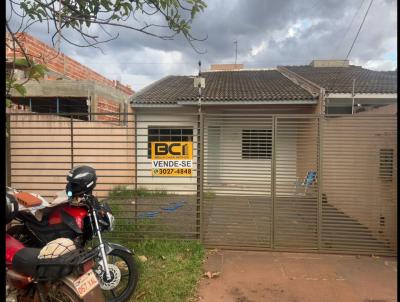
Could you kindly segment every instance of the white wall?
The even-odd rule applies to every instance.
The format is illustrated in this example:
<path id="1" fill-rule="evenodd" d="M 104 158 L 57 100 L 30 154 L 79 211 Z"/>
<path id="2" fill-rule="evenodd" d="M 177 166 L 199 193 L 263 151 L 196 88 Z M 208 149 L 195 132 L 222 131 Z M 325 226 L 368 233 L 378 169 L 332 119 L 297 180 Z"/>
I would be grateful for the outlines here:
<path id="1" fill-rule="evenodd" d="M 193 194 L 196 192 L 197 168 L 197 137 L 198 133 L 197 128 L 197 118 L 194 114 L 176 113 L 167 110 L 163 113 L 157 114 L 151 113 L 152 110 L 141 110 L 137 115 L 137 163 L 137 177 L 138 187 L 144 187 L 153 190 L 164 190 L 170 192 L 185 194 Z M 151 159 L 147 159 L 148 133 L 148 127 L 158 127 L 163 128 L 172 127 L 193 128 L 193 172 L 191 177 L 178 177 L 152 176 Z"/>
<path id="2" fill-rule="evenodd" d="M 242 133 L 243 129 L 261 129 L 272 130 L 272 119 L 268 117 L 253 119 L 255 118 L 242 116 L 237 118 L 226 118 L 221 116 L 221 118 L 213 117 L 205 120 L 205 135 L 206 139 L 205 148 L 205 165 L 204 190 L 218 194 L 253 195 L 261 195 L 270 197 L 271 193 L 271 171 L 272 159 L 242 159 Z M 279 137 L 279 145 L 283 152 L 277 152 L 277 182 L 284 178 L 286 182 L 290 179 L 293 183 L 296 178 L 296 140 L 292 137 Z M 212 145 L 213 142 L 220 143 L 218 147 Z M 288 162 L 290 162 L 290 167 L 288 167 Z M 284 165 L 284 169 L 280 168 Z"/>
<path id="3" fill-rule="evenodd" d="M 137 113 L 138 183 L 138 187 L 145 187 L 149 189 L 172 191 L 179 193 L 188 193 L 192 194 L 196 192 L 197 162 L 197 117 L 193 111 L 176 111 L 167 110 L 163 112 L 155 113 L 148 109 L 142 109 Z M 272 129 L 272 120 L 268 117 L 254 119 L 243 115 L 238 118 L 228 118 L 221 115 L 221 117 L 206 117 L 204 123 L 205 144 L 204 153 L 204 192 L 219 195 L 261 195 L 270 197 L 271 191 L 271 159 L 242 159 L 242 129 Z M 156 177 L 151 175 L 151 159 L 147 159 L 148 127 L 193 127 L 193 175 L 189 177 Z M 290 137 L 281 137 L 278 145 L 282 152 L 277 152 L 277 180 L 279 185 L 280 176 L 285 183 L 295 181 L 296 177 L 296 138 Z M 287 190 L 280 194 L 287 195 Z"/>

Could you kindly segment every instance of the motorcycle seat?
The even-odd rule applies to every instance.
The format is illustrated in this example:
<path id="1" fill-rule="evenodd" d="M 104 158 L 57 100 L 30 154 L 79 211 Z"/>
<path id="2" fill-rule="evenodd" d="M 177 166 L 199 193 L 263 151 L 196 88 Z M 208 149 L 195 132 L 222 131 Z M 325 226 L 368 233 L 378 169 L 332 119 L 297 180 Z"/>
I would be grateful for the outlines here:
<path id="1" fill-rule="evenodd" d="M 54 259 L 38 259 L 41 249 L 37 248 L 23 248 L 16 253 L 13 258 L 12 263 L 13 270 L 24 275 L 33 277 L 37 280 L 42 281 L 54 281 L 70 274 L 73 269 L 77 265 L 80 258 L 76 256 L 79 251 L 74 253 L 72 252 L 58 257 Z"/>
<path id="2" fill-rule="evenodd" d="M 32 224 L 37 226 L 40 227 L 46 227 L 48 226 L 48 222 L 47 219 L 42 219 L 42 221 L 37 220 L 35 216 L 29 212 L 18 212 L 17 217 L 18 218 L 28 223 L 28 224 Z"/>
<path id="3" fill-rule="evenodd" d="M 27 208 L 32 207 L 38 206 L 42 204 L 42 200 L 35 196 L 27 192 L 19 192 L 15 194 L 15 196 L 20 204 Z"/>
<path id="4" fill-rule="evenodd" d="M 34 276 L 36 273 L 37 266 L 39 259 L 38 261 L 38 256 L 40 252 L 40 248 L 24 248 L 20 250 L 14 255 L 12 262 L 13 270 L 24 275 L 30 276 Z"/>

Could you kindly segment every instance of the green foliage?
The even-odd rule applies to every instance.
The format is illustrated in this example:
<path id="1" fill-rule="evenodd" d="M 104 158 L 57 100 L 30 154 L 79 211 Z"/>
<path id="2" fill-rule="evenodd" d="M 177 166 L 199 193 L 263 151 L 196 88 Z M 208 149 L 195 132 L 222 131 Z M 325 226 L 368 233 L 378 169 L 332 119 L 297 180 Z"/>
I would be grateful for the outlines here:
<path id="1" fill-rule="evenodd" d="M 14 88 L 20 95 L 25 96 L 26 94 L 26 88 L 21 84 L 17 83 L 13 83 L 13 87 L 11 88 Z"/>
<path id="2" fill-rule="evenodd" d="M 137 301 L 150 302 L 159 301 L 168 302 L 187 301 L 194 296 L 197 283 L 202 275 L 202 264 L 205 254 L 204 247 L 197 241 L 154 240 L 146 240 L 136 243 L 128 243 L 128 247 L 134 250 L 137 256 L 146 256 L 147 261 L 143 263 L 136 259 L 139 269 L 140 276 L 138 286 L 134 296 L 129 301 Z M 126 241 L 122 244 L 127 245 Z"/>
<path id="3" fill-rule="evenodd" d="M 203 195 L 204 199 L 214 199 L 216 195 L 216 193 L 212 191 L 205 191 Z"/>
<path id="4" fill-rule="evenodd" d="M 83 0 L 76 0 L 74 1 L 62 1 L 62 9 L 60 12 L 63 24 L 68 28 L 72 28 L 80 31 L 83 25 L 89 27 L 94 24 L 110 24 L 111 21 L 126 21 L 128 17 L 137 13 L 142 14 L 152 14 L 156 13 L 162 16 L 170 29 L 177 33 L 182 32 L 185 36 L 188 35 L 191 28 L 190 24 L 197 14 L 205 9 L 207 5 L 203 0 L 138 0 L 134 1 L 130 0 L 93 0 L 89 1 Z M 37 20 L 42 23 L 45 18 L 52 20 L 57 20 L 59 13 L 45 1 L 41 0 L 31 1 L 33 0 L 20 0 L 20 7 L 23 12 L 33 20 Z M 189 12 L 190 18 L 183 17 L 184 12 Z"/>
<path id="5" fill-rule="evenodd" d="M 149 190 L 143 187 L 140 187 L 135 190 L 136 189 L 130 189 L 126 186 L 117 186 L 111 190 L 108 195 L 108 199 L 115 200 L 120 200 L 129 199 L 137 197 L 155 197 L 166 196 L 169 194 L 164 190 Z"/>
<path id="6" fill-rule="evenodd" d="M 13 89 L 18 92 L 22 96 L 26 96 L 27 91 L 24 85 L 30 80 L 34 80 L 38 81 L 43 78 L 46 73 L 48 69 L 45 65 L 36 63 L 32 60 L 28 60 L 25 58 L 15 58 L 13 64 L 13 69 L 21 69 L 25 71 L 26 77 L 23 82 L 16 80 L 14 72 L 11 71 L 6 74 L 6 87 L 7 95 L 9 95 L 9 92 Z M 6 101 L 6 105 L 7 107 L 11 106 L 11 100 L 7 98 Z"/>
<path id="7" fill-rule="evenodd" d="M 177 34 L 182 33 L 196 51 L 191 41 L 199 40 L 191 36 L 191 24 L 196 15 L 205 9 L 207 5 L 203 0 L 93 0 L 56 1 L 62 4 L 58 10 L 58 3 L 54 6 L 55 1 L 33 0 L 19 0 L 19 6 L 23 16 L 30 19 L 26 23 L 47 22 L 47 26 L 55 26 L 56 33 L 65 27 L 80 35 L 84 44 L 82 45 L 66 40 L 70 44 L 83 47 L 93 46 L 118 38 L 108 36 L 104 41 L 97 35 L 90 34 L 88 28 L 95 24 L 101 27 L 108 26 L 116 26 L 131 29 L 152 36 L 165 39 L 171 39 Z M 8 96 L 12 88 L 23 96 L 26 94 L 25 83 L 32 79 L 37 81 L 42 78 L 47 70 L 45 66 L 25 59 L 14 59 L 15 67 L 26 69 L 27 79 L 24 83 L 17 83 L 12 73 L 6 80 L 6 91 Z M 145 22 L 139 22 L 136 26 L 126 21 L 131 17 L 138 22 L 137 14 L 144 15 L 159 15 L 165 21 L 161 24 L 149 24 Z M 160 34 L 153 29 L 167 26 L 174 34 Z M 7 19 L 6 26 L 14 41 L 17 41 L 16 32 L 11 32 Z M 25 55 L 25 51 L 20 49 Z"/>

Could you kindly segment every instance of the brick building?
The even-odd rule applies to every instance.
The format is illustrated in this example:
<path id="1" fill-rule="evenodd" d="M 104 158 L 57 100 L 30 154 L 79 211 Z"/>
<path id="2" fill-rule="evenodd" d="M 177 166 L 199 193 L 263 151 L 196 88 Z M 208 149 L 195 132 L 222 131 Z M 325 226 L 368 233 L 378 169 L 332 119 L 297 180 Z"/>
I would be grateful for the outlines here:
<path id="1" fill-rule="evenodd" d="M 127 98 L 135 93 L 130 86 L 122 84 L 118 81 L 108 79 L 96 72 L 35 38 L 25 33 L 19 35 L 18 39 L 28 56 L 32 58 L 36 63 L 40 63 L 46 65 L 49 69 L 44 79 L 38 82 L 34 81 L 30 81 L 25 84 L 28 93 L 22 98 L 17 91 L 11 91 L 11 98 L 14 106 L 35 112 L 48 113 L 54 113 L 64 115 L 67 113 L 89 113 L 81 118 L 84 119 L 92 119 L 91 113 L 109 113 L 107 112 L 120 113 L 128 111 Z M 12 69 L 13 49 L 6 47 L 6 61 L 8 65 L 8 70 Z M 24 70 L 14 70 L 17 79 L 23 82 L 26 77 Z M 115 115 L 114 116 L 100 115 L 95 119 L 110 120 L 116 120 L 121 118 Z M 16 52 L 17 57 L 22 57 L 21 52 Z"/>

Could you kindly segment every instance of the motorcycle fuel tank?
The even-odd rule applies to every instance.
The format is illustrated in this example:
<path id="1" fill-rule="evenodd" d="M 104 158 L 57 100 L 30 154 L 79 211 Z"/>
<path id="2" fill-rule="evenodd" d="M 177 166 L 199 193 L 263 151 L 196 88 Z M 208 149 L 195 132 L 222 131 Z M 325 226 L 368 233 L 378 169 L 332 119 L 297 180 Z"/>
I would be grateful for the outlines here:
<path id="1" fill-rule="evenodd" d="M 6 234 L 6 263 L 7 265 L 11 265 L 15 254 L 20 250 L 24 248 L 25 246 L 20 242 L 8 234 Z"/>
<path id="2" fill-rule="evenodd" d="M 88 214 L 87 209 L 83 207 L 67 205 L 63 205 L 58 207 L 50 214 L 49 219 L 49 225 L 53 225 L 60 224 L 63 222 L 61 212 L 62 214 L 62 210 L 70 216 L 74 218 L 77 225 L 82 231 L 83 227 L 84 219 Z"/>

